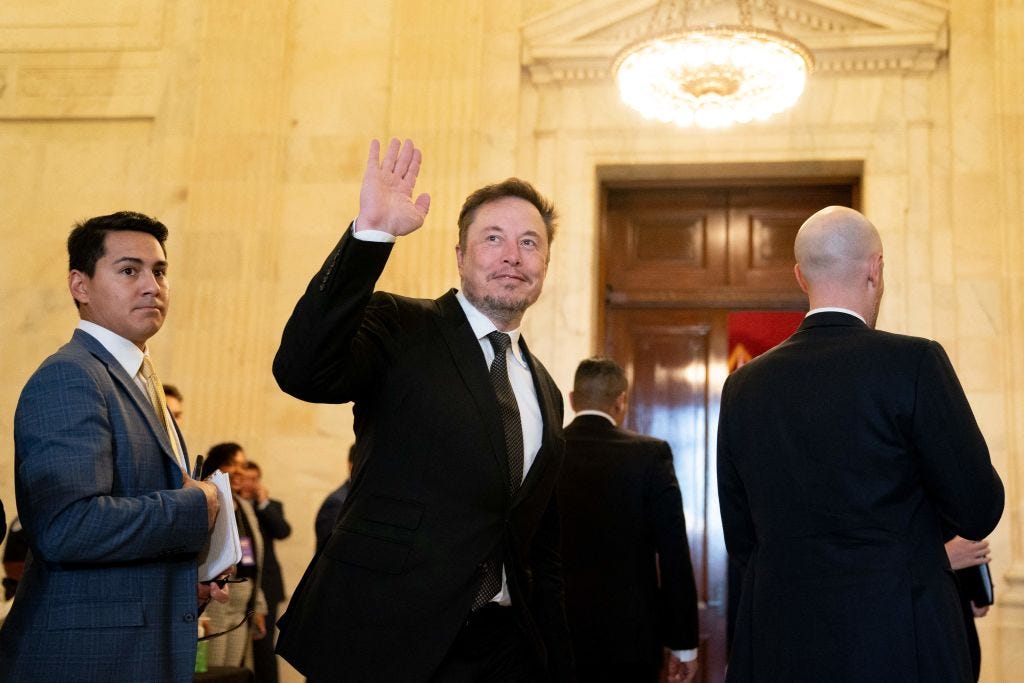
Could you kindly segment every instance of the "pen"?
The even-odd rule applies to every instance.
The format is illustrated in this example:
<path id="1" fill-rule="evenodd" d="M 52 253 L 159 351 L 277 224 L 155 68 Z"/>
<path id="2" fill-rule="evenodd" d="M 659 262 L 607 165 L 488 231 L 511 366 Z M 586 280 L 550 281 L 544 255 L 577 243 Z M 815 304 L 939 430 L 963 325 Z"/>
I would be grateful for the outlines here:
<path id="1" fill-rule="evenodd" d="M 204 456 L 200 453 L 196 458 L 193 470 L 192 479 L 199 480 L 202 473 L 202 469 L 204 462 Z"/>

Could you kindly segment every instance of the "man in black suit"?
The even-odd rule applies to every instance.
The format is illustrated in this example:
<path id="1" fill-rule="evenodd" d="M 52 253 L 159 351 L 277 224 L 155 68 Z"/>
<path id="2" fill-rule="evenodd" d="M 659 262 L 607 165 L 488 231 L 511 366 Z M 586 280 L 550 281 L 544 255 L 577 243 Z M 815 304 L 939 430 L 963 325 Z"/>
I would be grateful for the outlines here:
<path id="1" fill-rule="evenodd" d="M 565 619 L 554 491 L 563 456 L 561 394 L 518 333 L 523 314 L 541 293 L 554 226 L 554 208 L 529 184 L 514 178 L 471 193 L 460 213 L 456 253 L 462 288 L 432 301 L 373 291 L 396 239 L 421 227 L 430 203 L 426 193 L 411 199 L 422 156 L 410 141 L 392 140 L 382 161 L 378 141 L 372 143 L 361 190 L 359 215 L 301 297 L 286 327 L 273 369 L 280 388 L 302 400 L 329 403 L 353 402 L 357 467 L 349 499 L 334 531 L 305 574 L 280 622 L 278 652 L 310 679 L 358 681 L 527 681 L 572 679 L 572 659 Z"/>
<path id="2" fill-rule="evenodd" d="M 260 572 L 261 583 L 267 606 L 265 622 L 267 637 L 253 640 L 253 666 L 256 683 L 276 683 L 278 679 L 278 670 L 274 647 L 274 626 L 276 622 L 278 607 L 285 597 L 282 573 L 276 556 L 275 541 L 289 538 L 292 529 L 284 516 L 282 501 L 269 498 L 269 489 L 263 484 L 261 470 L 258 464 L 248 460 L 242 467 L 240 495 L 251 503 L 255 512 L 263 544 L 263 565 Z"/>
<path id="3" fill-rule="evenodd" d="M 964 538 L 981 539 L 993 530 L 1003 510 L 1004 491 L 964 392 L 942 347 L 933 341 L 874 330 L 884 285 L 882 246 L 877 230 L 864 216 L 846 207 L 828 207 L 808 218 L 795 240 L 796 277 L 812 308 L 798 331 L 783 343 L 732 373 L 723 387 L 718 435 L 719 494 L 727 548 L 744 575 L 727 677 L 729 681 L 817 681 L 866 679 L 878 681 L 973 681 L 956 582 L 944 550 L 943 524 Z"/>
<path id="4" fill-rule="evenodd" d="M 566 454 L 557 494 L 562 524 L 562 557 L 566 588 L 566 609 L 580 681 L 659 681 L 666 647 L 670 680 L 691 681 L 696 672 L 699 637 L 696 588 L 690 558 L 682 500 L 674 469 L 669 443 L 618 427 L 626 415 L 628 382 L 624 370 L 611 359 L 593 358 L 579 363 L 569 401 L 578 415 L 565 430 Z"/>

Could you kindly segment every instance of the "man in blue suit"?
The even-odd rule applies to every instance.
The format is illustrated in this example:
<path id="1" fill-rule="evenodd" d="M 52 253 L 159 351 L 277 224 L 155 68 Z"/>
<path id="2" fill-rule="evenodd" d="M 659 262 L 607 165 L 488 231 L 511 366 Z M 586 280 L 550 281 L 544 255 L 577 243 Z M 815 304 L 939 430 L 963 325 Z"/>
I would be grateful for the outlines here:
<path id="1" fill-rule="evenodd" d="M 82 318 L 70 342 L 44 361 L 24 387 L 15 414 L 15 482 L 19 516 L 31 551 L 9 615 L 0 632 L 0 680 L 97 681 L 191 681 L 194 665 L 199 605 L 213 590 L 217 599 L 226 597 L 219 591 L 197 584 L 197 557 L 219 510 L 214 485 L 190 479 L 183 438 L 166 410 L 148 396 L 141 369 L 150 367 L 146 343 L 162 326 L 168 307 L 166 227 L 154 219 L 128 211 L 90 219 L 75 226 L 68 239 L 69 288 Z"/>

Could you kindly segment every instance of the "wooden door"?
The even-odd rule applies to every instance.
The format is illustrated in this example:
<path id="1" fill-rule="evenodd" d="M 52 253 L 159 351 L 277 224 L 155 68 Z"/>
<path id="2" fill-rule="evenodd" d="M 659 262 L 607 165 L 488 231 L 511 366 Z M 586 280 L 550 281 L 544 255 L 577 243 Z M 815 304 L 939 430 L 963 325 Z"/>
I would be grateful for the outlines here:
<path id="1" fill-rule="evenodd" d="M 605 188 L 601 253 L 603 290 L 604 354 L 625 366 L 632 385 L 626 427 L 667 440 L 671 444 L 687 522 L 687 533 L 697 582 L 701 630 L 699 681 L 714 682 L 725 680 L 728 567 L 718 505 L 715 451 L 721 388 L 727 373 L 728 313 L 739 310 L 806 310 L 806 300 L 794 279 L 792 244 L 800 224 L 813 212 L 832 203 L 853 206 L 855 183 L 760 184 L 751 187 L 740 184 L 650 188 Z"/>
<path id="2" fill-rule="evenodd" d="M 708 672 L 725 670 L 725 632 L 727 613 L 726 555 L 719 522 L 717 484 L 712 457 L 721 383 L 719 377 L 726 368 L 726 310 L 619 309 L 609 316 L 609 334 L 606 355 L 619 361 L 627 370 L 631 383 L 626 428 L 665 439 L 671 445 L 675 470 L 680 486 L 687 525 L 687 534 L 698 592 L 702 640 L 700 651 L 701 680 L 719 680 Z"/>

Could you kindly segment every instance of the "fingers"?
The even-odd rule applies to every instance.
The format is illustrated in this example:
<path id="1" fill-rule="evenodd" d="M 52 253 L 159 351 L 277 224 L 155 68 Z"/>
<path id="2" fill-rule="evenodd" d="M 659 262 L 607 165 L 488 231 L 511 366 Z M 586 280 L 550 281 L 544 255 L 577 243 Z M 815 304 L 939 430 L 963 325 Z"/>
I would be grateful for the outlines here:
<path id="1" fill-rule="evenodd" d="M 210 598 L 219 603 L 226 604 L 229 599 L 229 588 L 226 586 L 222 588 L 215 583 L 210 583 Z"/>
<path id="2" fill-rule="evenodd" d="M 392 173 L 397 171 L 396 166 L 399 162 L 400 156 L 400 152 L 403 151 L 402 143 L 396 138 L 392 138 L 390 141 L 384 157 L 379 168 L 386 173 Z M 407 140 L 406 144 L 411 146 L 412 142 Z"/>
<path id="3" fill-rule="evenodd" d="M 422 158 L 421 150 L 415 148 L 414 144 L 410 139 L 406 139 L 401 146 L 393 168 L 395 175 L 407 181 L 414 181 L 417 176 Z M 396 144 L 398 140 L 393 140 L 392 145 Z M 384 170 L 388 170 L 387 165 Z"/>
<path id="4" fill-rule="evenodd" d="M 422 159 L 422 153 L 415 146 L 411 139 L 405 139 L 403 143 L 396 138 L 392 138 L 382 161 L 378 162 L 380 143 L 375 139 L 371 143 L 367 164 L 368 168 L 378 169 L 386 173 L 392 173 L 402 179 L 409 178 L 415 179 L 418 174 Z"/>
<path id="5" fill-rule="evenodd" d="M 429 210 L 430 202 L 430 194 L 424 193 L 419 195 L 415 201 L 415 206 L 421 211 L 423 216 L 426 216 Z"/>
<path id="6" fill-rule="evenodd" d="M 375 170 L 379 168 L 380 141 L 376 139 L 371 140 L 366 167 L 367 166 L 367 170 L 371 169 Z"/>

